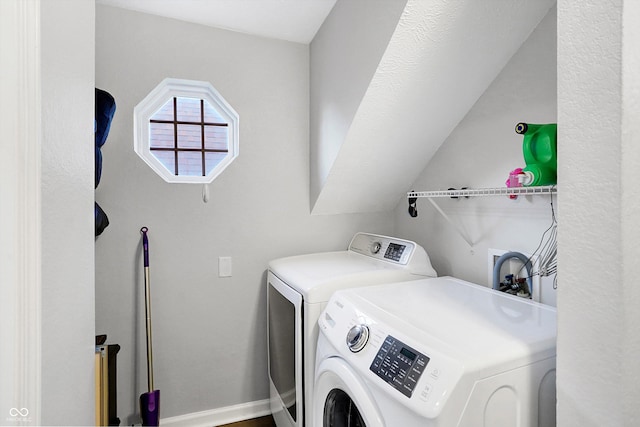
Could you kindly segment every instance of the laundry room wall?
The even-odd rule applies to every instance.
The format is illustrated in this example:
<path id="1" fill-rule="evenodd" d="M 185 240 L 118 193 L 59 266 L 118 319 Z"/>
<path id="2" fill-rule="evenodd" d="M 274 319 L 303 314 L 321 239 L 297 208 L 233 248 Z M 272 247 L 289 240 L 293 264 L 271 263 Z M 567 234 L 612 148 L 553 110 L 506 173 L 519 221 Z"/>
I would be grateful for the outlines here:
<path id="1" fill-rule="evenodd" d="M 515 125 L 522 121 L 532 123 L 553 123 L 557 122 L 556 67 L 556 8 L 553 7 L 485 92 L 449 136 L 409 190 L 424 191 L 466 187 L 470 188 L 503 187 L 510 171 L 525 166 L 522 151 L 522 137 L 514 132 Z M 505 197 L 480 197 L 454 200 L 442 198 L 434 199 L 450 218 L 465 231 L 474 246 L 467 244 L 452 225 L 447 222 L 426 199 L 418 199 L 418 218 L 409 217 L 407 198 L 403 196 L 395 212 L 395 234 L 418 242 L 426 248 L 439 275 L 450 275 L 489 286 L 489 249 L 511 250 L 529 254 L 536 250 L 544 232 L 551 225 L 552 216 L 549 196 L 520 196 L 516 201 Z M 544 279 L 541 288 L 543 302 L 555 305 L 556 300 L 553 280 Z M 554 206 L 557 212 L 557 201 L 554 196 Z M 430 120 L 427 116 L 419 120 Z"/>
<path id="2" fill-rule="evenodd" d="M 0 425 L 6 420 L 9 425 L 28 424 L 79 426 L 92 424 L 95 419 L 94 378 L 94 274 L 93 231 L 93 145 L 94 27 L 95 3 L 81 0 L 68 0 L 59 2 L 40 2 L 31 7 L 40 9 L 40 40 L 38 52 L 40 56 L 40 70 L 33 72 L 41 81 L 41 104 L 36 107 L 41 113 L 42 138 L 40 144 L 41 181 L 40 218 L 41 236 L 40 261 L 41 269 L 29 272 L 41 276 L 41 290 L 37 298 L 40 303 L 28 308 L 34 311 L 40 310 L 38 324 L 22 330 L 27 335 L 38 332 L 39 345 L 29 347 L 26 362 L 37 360 L 40 366 L 32 375 L 37 378 L 41 400 L 40 407 L 28 407 L 29 421 L 9 421 L 9 408 L 0 408 Z M 14 342 L 2 341 L 2 351 L 11 351 Z M 2 381 L 20 370 L 0 373 Z M 12 405 L 22 404 L 22 400 L 12 401 Z"/>
<path id="3" fill-rule="evenodd" d="M 137 398 L 146 388 L 143 287 L 140 235 L 141 226 L 149 227 L 155 384 L 162 394 L 162 418 L 247 404 L 248 415 L 268 398 L 265 327 L 265 272 L 270 259 L 294 254 L 345 249 L 355 231 L 391 233 L 394 213 L 310 216 L 309 207 L 309 46 L 267 39 L 100 5 L 96 6 L 96 86 L 114 95 L 117 108 L 109 136 L 103 150 L 103 173 L 95 198 L 109 216 L 110 225 L 96 240 L 96 333 L 106 333 L 110 342 L 122 345 L 118 358 L 118 414 L 125 424 L 137 423 Z M 133 108 L 166 77 L 209 81 L 240 115 L 240 155 L 210 186 L 210 201 L 203 203 L 201 185 L 167 184 L 133 152 Z M 218 278 L 217 264 L 220 256 L 232 256 L 233 274 L 231 278 Z"/>
<path id="4" fill-rule="evenodd" d="M 639 388 L 640 369 L 636 355 L 640 353 L 640 289 L 635 272 L 640 256 L 640 189 L 637 184 L 640 179 L 640 35 L 638 23 L 640 19 L 640 3 L 633 1 L 564 0 L 558 2 L 558 107 L 561 166 L 559 198 L 562 204 L 559 235 L 561 272 L 558 293 L 557 423 L 563 427 L 606 426 L 635 426 L 640 419 Z"/>
<path id="5" fill-rule="evenodd" d="M 311 206 L 315 204 L 341 148 L 358 109 L 381 60 L 408 0 L 387 0 L 383 1 L 357 0 L 337 1 L 310 45 L 310 162 Z"/>

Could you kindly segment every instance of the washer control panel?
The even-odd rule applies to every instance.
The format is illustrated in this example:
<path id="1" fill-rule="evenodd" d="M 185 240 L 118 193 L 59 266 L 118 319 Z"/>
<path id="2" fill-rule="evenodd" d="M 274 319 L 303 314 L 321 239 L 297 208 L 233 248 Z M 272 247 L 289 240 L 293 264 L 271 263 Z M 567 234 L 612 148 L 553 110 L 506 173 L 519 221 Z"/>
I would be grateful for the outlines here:
<path id="1" fill-rule="evenodd" d="M 428 418 L 437 418 L 459 381 L 464 371 L 459 353 L 452 352 L 450 348 L 440 345 L 440 340 L 425 330 L 418 329 L 409 322 L 402 321 L 368 299 L 362 298 L 363 289 L 336 290 L 318 320 L 320 334 L 317 349 L 318 360 L 330 357 L 338 357 L 345 361 L 360 377 L 370 382 L 373 387 L 397 402 Z M 390 287 L 373 287 L 368 289 L 369 299 L 376 292 L 384 291 L 378 296 L 383 297 L 388 292 L 393 292 L 398 283 Z"/>
<path id="2" fill-rule="evenodd" d="M 414 390 L 430 359 L 429 357 L 412 348 L 390 335 L 388 335 L 382 344 L 369 369 L 396 389 L 409 398 L 412 396 Z"/>

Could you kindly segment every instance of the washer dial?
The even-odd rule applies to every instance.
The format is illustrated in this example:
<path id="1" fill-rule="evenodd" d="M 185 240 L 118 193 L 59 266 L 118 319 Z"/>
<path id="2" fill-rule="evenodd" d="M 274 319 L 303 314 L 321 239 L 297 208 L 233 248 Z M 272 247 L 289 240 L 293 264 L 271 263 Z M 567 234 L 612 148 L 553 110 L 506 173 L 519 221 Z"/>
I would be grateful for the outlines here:
<path id="1" fill-rule="evenodd" d="M 352 327 L 347 334 L 346 341 L 348 347 L 352 352 L 356 353 L 362 350 L 368 341 L 369 335 L 369 329 L 365 324 L 360 324 Z"/>

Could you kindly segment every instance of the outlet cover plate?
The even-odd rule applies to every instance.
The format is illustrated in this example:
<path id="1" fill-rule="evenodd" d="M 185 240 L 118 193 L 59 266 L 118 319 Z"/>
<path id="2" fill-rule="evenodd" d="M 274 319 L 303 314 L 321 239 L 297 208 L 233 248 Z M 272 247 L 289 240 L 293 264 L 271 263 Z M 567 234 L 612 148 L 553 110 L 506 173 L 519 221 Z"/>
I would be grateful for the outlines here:
<path id="1" fill-rule="evenodd" d="M 231 277 L 232 275 L 232 257 L 228 256 L 223 256 L 225 257 L 219 257 L 218 259 L 219 273 L 219 277 Z"/>

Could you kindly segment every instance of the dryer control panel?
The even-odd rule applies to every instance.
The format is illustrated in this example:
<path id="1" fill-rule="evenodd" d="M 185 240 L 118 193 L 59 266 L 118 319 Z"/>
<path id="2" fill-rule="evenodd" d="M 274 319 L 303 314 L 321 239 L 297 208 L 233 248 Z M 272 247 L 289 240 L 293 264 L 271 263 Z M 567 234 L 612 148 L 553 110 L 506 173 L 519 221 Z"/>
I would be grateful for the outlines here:
<path id="1" fill-rule="evenodd" d="M 390 335 L 388 335 L 382 344 L 369 369 L 407 397 L 411 397 L 416 386 L 428 363 L 430 358 Z"/>
<path id="2" fill-rule="evenodd" d="M 349 245 L 349 250 L 369 257 L 393 262 L 398 264 L 405 265 L 411 260 L 411 256 L 415 250 L 417 246 L 413 241 L 399 239 L 392 237 L 382 236 L 375 234 L 359 233 L 354 236 Z"/>
<path id="3" fill-rule="evenodd" d="M 361 255 L 392 264 L 400 268 L 406 269 L 413 274 L 431 277 L 438 277 L 424 248 L 412 241 L 386 236 L 359 232 L 355 234 L 348 247 L 348 251 Z"/>

